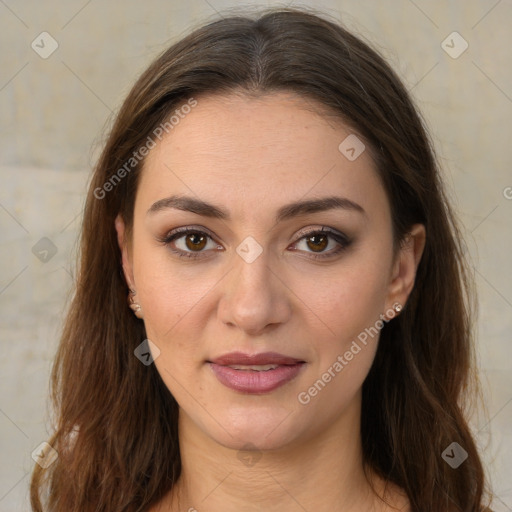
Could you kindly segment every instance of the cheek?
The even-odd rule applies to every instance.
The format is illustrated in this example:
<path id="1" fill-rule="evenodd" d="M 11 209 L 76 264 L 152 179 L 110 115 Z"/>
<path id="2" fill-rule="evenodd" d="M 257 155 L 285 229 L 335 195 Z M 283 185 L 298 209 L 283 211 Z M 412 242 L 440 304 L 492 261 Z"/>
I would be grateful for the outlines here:
<path id="1" fill-rule="evenodd" d="M 335 421 L 339 414 L 345 410 L 357 395 L 372 365 L 379 342 L 380 331 L 384 324 L 379 317 L 383 312 L 384 288 L 379 272 L 339 275 L 339 282 L 333 283 L 331 279 L 325 281 L 310 298 L 308 305 L 316 314 L 315 325 L 321 326 L 321 332 L 315 333 L 311 330 L 311 338 L 315 355 L 310 374 L 299 391 L 296 398 L 305 407 L 303 411 L 306 416 L 327 422 Z"/>
<path id="2" fill-rule="evenodd" d="M 371 287 L 365 288 L 360 283 L 356 286 L 345 286 L 342 290 L 333 288 L 323 293 L 322 301 L 326 306 L 319 310 L 322 322 L 326 327 L 321 331 L 328 334 L 309 337 L 314 340 L 315 362 L 312 366 L 313 379 L 307 385 L 312 385 L 319 379 L 328 384 L 327 392 L 322 392 L 323 397 L 319 402 L 336 404 L 340 407 L 347 403 L 362 384 L 372 364 L 378 344 L 380 329 L 375 326 L 381 312 L 379 306 L 381 302 L 379 294 L 375 294 L 375 289 Z"/>
<path id="3" fill-rule="evenodd" d="M 382 264 L 369 258 L 355 256 L 328 272 L 324 269 L 317 269 L 313 272 L 297 272 L 291 287 L 294 293 L 299 299 L 297 306 L 306 312 L 310 311 L 311 317 L 323 334 L 318 339 L 338 341 L 338 349 L 340 343 L 345 343 L 355 337 L 367 327 L 374 325 L 380 314 L 384 312 L 387 286 L 385 269 Z"/>
<path id="4" fill-rule="evenodd" d="M 144 314 L 144 319 L 147 333 L 162 343 L 171 337 L 176 331 L 180 331 L 184 328 L 185 324 L 189 327 L 194 325 L 193 319 L 198 316 L 202 303 L 217 281 L 212 272 L 201 271 L 191 263 L 183 263 L 172 259 L 164 248 L 140 245 L 138 252 L 134 256 L 134 271 L 139 298 Z M 186 336 L 194 336 L 195 332 L 190 332 Z"/>

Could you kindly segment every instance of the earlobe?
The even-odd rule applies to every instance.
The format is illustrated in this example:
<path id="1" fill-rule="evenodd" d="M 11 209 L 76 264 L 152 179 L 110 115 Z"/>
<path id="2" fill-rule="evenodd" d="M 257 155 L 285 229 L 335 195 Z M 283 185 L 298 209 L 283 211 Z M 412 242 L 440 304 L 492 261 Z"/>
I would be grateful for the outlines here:
<path id="1" fill-rule="evenodd" d="M 417 269 L 421 259 L 424 250 L 426 239 L 426 232 L 424 224 L 415 224 L 411 228 L 399 250 L 393 269 L 387 300 L 387 308 L 396 303 L 405 305 L 410 294 L 414 286 Z"/>

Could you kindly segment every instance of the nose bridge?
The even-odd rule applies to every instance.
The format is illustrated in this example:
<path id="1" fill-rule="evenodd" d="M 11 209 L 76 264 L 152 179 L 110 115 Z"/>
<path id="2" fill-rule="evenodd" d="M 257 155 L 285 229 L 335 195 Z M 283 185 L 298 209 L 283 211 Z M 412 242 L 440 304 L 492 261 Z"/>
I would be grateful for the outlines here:
<path id="1" fill-rule="evenodd" d="M 221 318 L 225 323 L 233 324 L 244 330 L 255 332 L 262 330 L 269 324 L 274 324 L 284 322 L 289 314 L 289 306 L 286 294 L 286 288 L 279 285 L 279 281 L 276 276 L 276 269 L 272 269 L 272 264 L 270 254 L 254 237 L 248 236 L 236 247 L 236 254 L 233 254 L 232 269 L 229 280 L 221 298 L 220 312 Z"/>
<path id="2" fill-rule="evenodd" d="M 270 252 L 257 242 L 253 237 L 249 236 L 240 243 L 236 250 L 237 255 L 234 258 L 235 281 L 238 283 L 237 289 L 244 292 L 247 287 L 249 289 L 254 288 L 256 293 L 268 293 L 272 279 L 269 277 L 273 275 L 270 265 Z"/>

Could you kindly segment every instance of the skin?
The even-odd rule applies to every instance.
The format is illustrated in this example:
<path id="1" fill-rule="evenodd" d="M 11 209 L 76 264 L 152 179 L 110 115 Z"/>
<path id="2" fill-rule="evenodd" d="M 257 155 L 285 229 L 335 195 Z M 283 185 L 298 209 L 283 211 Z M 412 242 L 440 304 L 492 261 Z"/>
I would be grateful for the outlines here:
<path id="1" fill-rule="evenodd" d="M 305 406 L 297 399 L 348 349 L 360 333 L 371 326 L 396 303 L 406 304 L 425 242 L 425 228 L 414 224 L 407 242 L 393 258 L 390 205 L 368 150 L 351 162 L 337 148 L 353 130 L 311 108 L 305 110 L 302 98 L 282 91 L 255 99 L 233 94 L 199 97 L 197 106 L 147 155 L 135 201 L 133 231 L 128 239 L 121 216 L 115 220 L 126 280 L 135 293 L 148 336 L 161 352 L 154 364 L 180 406 L 179 428 L 183 472 L 177 485 L 152 510 L 187 511 L 304 511 L 409 510 L 408 501 L 399 490 L 371 474 L 374 492 L 363 472 L 360 435 L 361 387 L 372 363 L 379 337 L 371 338 L 345 367 Z M 229 389 L 218 381 L 206 361 L 234 350 L 249 353 L 273 351 L 306 361 L 298 377 L 268 394 L 250 395 Z M 310 213 L 275 223 L 276 210 L 292 201 L 340 195 L 362 206 L 366 214 L 342 208 Z M 211 202 L 229 211 L 230 221 L 170 208 L 147 214 L 153 202 L 178 193 Z M 167 246 L 158 239 L 182 225 L 205 230 L 212 235 L 197 259 L 179 258 L 169 247 L 195 252 L 186 235 Z M 314 254 L 333 253 L 339 244 L 330 237 L 320 250 L 303 236 L 324 226 L 345 234 L 353 241 L 340 254 L 316 261 Z M 250 264 L 235 251 L 247 236 L 252 236 L 264 251 Z"/>

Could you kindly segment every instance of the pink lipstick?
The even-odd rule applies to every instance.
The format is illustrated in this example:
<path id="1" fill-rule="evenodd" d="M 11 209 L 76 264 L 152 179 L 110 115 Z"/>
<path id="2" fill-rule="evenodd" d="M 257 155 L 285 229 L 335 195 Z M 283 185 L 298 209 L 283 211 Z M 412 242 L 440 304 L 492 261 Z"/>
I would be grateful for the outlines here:
<path id="1" fill-rule="evenodd" d="M 273 352 L 268 352 L 251 355 L 239 352 L 233 352 L 214 359 L 208 362 L 218 380 L 227 387 L 236 391 L 252 394 L 261 394 L 271 392 L 296 377 L 305 363 L 304 361 Z"/>

